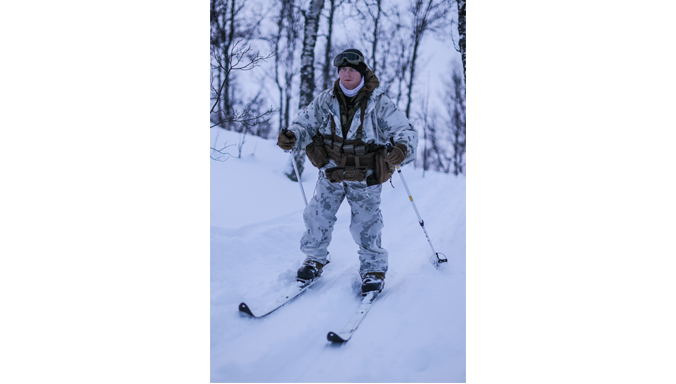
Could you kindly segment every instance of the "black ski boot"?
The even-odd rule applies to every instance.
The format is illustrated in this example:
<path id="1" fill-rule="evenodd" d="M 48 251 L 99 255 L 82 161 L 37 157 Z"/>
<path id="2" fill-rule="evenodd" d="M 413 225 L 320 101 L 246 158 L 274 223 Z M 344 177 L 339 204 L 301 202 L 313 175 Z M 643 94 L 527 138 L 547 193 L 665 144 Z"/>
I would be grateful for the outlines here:
<path id="1" fill-rule="evenodd" d="M 305 282 L 313 280 L 320 276 L 321 276 L 324 265 L 326 265 L 313 260 L 306 260 L 298 270 L 297 273 L 297 280 L 301 282 Z"/>
<path id="2" fill-rule="evenodd" d="M 364 296 L 372 291 L 376 291 L 380 292 L 384 289 L 384 284 L 385 274 L 380 272 L 370 272 L 365 274 L 362 278 L 362 295 Z"/>

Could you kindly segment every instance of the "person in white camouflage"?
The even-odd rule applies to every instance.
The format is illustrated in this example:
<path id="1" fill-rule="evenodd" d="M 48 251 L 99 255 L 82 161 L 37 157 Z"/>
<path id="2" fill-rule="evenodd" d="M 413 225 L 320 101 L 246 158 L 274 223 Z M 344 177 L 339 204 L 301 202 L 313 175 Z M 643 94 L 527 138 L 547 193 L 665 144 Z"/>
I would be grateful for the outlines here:
<path id="1" fill-rule="evenodd" d="M 300 249 L 307 256 L 297 275 L 298 280 L 305 281 L 311 280 L 321 275 L 322 269 L 328 262 L 328 248 L 339 207 L 346 196 L 352 212 L 350 231 L 358 247 L 363 295 L 370 291 L 382 291 L 388 266 L 388 252 L 381 245 L 381 235 L 383 224 L 380 208 L 382 183 L 389 179 L 394 171 L 394 166 L 411 162 L 415 157 L 418 140 L 416 129 L 412 127 L 405 115 L 384 93 L 379 87 L 379 80 L 367 66 L 362 53 L 355 49 L 349 49 L 336 56 L 333 63 L 338 69 L 339 78 L 332 87 L 319 94 L 293 121 L 289 129 L 279 133 L 278 144 L 282 149 L 305 148 L 312 163 L 320 169 L 315 194 L 306 208 L 303 215 L 307 230 L 302 237 Z"/>

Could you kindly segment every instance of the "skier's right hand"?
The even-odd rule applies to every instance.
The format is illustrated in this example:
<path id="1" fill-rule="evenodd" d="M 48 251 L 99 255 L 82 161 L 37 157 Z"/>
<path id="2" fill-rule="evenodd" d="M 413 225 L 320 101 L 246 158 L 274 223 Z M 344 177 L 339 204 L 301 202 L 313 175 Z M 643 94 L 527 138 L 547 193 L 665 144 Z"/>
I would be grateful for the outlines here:
<path id="1" fill-rule="evenodd" d="M 386 160 L 391 166 L 395 166 L 401 164 L 405 160 L 407 149 L 404 144 L 397 143 L 387 155 Z"/>
<path id="2" fill-rule="evenodd" d="M 290 150 L 295 146 L 296 138 L 293 132 L 289 130 L 285 130 L 287 131 L 282 131 L 279 133 L 277 145 L 282 149 L 286 151 L 286 150 Z"/>

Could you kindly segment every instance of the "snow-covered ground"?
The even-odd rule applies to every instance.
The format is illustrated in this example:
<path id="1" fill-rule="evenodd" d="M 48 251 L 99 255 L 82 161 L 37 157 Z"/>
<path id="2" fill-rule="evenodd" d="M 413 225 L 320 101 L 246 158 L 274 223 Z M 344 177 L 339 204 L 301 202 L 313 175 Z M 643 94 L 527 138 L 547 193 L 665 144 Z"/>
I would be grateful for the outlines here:
<path id="1" fill-rule="evenodd" d="M 302 215 L 304 204 L 298 185 L 284 176 L 289 157 L 275 145 L 277 141 L 248 136 L 241 157 L 211 164 L 211 382 L 466 382 L 465 295 L 465 177 L 428 172 L 422 178 L 422 170 L 407 166 L 402 169 L 436 250 L 445 254 L 450 261 L 437 270 L 429 260 L 431 251 L 398 174 L 392 177 L 394 188 L 388 183 L 383 185 L 381 208 L 384 216 L 383 247 L 388 249 L 390 262 L 385 289 L 350 341 L 339 347 L 326 340 L 328 331 L 339 331 L 360 304 L 357 246 L 349 233 L 350 211 L 347 201 L 341 206 L 329 251 L 332 257 L 321 280 L 307 292 L 267 317 L 256 319 L 240 313 L 237 308 L 240 302 L 255 303 L 272 296 L 295 281 L 295 272 L 304 258 L 299 249 L 299 241 L 304 229 Z M 317 172 L 308 160 L 302 182 L 309 200 L 313 192 Z M 219 144 L 236 144 L 239 134 L 220 131 Z"/>

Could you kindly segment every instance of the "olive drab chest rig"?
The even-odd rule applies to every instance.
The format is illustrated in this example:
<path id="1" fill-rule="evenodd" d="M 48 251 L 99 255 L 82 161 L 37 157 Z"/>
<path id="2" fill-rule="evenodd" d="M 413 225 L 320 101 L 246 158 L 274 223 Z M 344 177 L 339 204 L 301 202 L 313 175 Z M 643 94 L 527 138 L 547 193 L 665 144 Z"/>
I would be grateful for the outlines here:
<path id="1" fill-rule="evenodd" d="M 327 164 L 331 159 L 338 165 L 325 170 L 326 177 L 332 182 L 351 181 L 363 181 L 367 179 L 368 185 L 382 184 L 390 178 L 395 170 L 385 160 L 387 153 L 384 146 L 372 143 L 368 144 L 362 141 L 364 118 L 368 99 L 364 99 L 352 108 L 360 108 L 360 124 L 357 131 L 355 140 L 346 140 L 340 135 L 336 134 L 336 125 L 333 116 L 331 116 L 331 135 L 325 138 L 320 132 L 313 137 L 313 142 L 307 147 L 306 151 L 313 165 L 320 168 Z M 373 174 L 366 178 L 368 170 L 373 170 Z"/>

